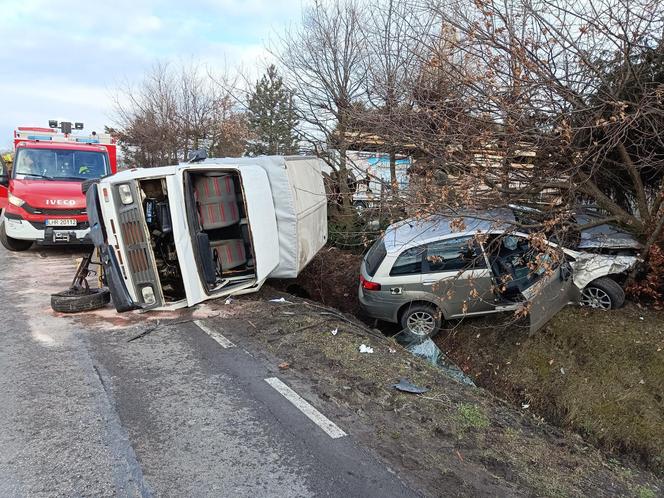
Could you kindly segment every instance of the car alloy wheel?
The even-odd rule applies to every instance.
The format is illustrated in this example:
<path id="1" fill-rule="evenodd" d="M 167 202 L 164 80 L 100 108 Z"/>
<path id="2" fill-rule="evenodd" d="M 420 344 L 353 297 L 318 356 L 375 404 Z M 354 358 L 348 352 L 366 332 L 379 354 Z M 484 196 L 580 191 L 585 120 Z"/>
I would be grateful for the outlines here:
<path id="1" fill-rule="evenodd" d="M 612 309 L 612 303 L 611 298 L 608 293 L 597 287 L 589 286 L 583 289 L 581 297 L 581 305 L 593 308 L 607 310 Z"/>
<path id="2" fill-rule="evenodd" d="M 407 320 L 407 327 L 411 333 L 421 336 L 430 336 L 436 327 L 436 319 L 432 314 L 424 311 L 417 311 L 410 315 Z"/>

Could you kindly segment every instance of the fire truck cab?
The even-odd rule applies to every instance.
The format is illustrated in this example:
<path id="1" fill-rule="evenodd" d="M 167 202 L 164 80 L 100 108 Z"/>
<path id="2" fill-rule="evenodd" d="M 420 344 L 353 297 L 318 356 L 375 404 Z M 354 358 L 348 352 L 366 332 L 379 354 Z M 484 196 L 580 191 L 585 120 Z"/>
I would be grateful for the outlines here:
<path id="1" fill-rule="evenodd" d="M 14 161 L 10 172 L 5 166 L 0 174 L 0 209 L 4 209 L 0 222 L 0 243 L 10 251 L 28 250 L 34 242 L 48 245 L 55 244 L 89 244 L 89 226 L 86 208 L 86 200 L 81 188 L 83 182 L 100 178 L 115 173 L 117 169 L 116 142 L 110 135 L 93 133 L 87 135 L 72 133 L 71 123 L 59 123 L 51 121 L 49 128 L 31 127 L 19 127 L 14 133 Z M 83 129 L 82 123 L 75 123 L 75 130 Z"/>

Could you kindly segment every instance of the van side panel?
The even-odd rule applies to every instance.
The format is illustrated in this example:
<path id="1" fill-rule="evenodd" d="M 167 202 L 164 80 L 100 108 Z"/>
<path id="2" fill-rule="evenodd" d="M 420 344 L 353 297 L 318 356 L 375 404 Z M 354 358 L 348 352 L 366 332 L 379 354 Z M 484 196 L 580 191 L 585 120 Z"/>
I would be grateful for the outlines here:
<path id="1" fill-rule="evenodd" d="M 320 160 L 313 158 L 286 158 L 287 171 L 289 182 L 292 187 L 296 216 L 297 247 L 296 266 L 296 276 L 308 264 L 327 241 L 327 200 L 321 170 Z"/>

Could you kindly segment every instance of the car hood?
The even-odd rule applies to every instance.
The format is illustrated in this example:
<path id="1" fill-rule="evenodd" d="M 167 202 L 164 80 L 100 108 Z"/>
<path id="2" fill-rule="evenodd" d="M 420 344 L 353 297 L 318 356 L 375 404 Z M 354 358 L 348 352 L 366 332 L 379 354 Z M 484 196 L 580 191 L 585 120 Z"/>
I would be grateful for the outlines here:
<path id="1" fill-rule="evenodd" d="M 12 194 L 22 199 L 29 205 L 35 208 L 64 209 L 84 209 L 86 206 L 85 196 L 81 190 L 81 182 L 76 181 L 38 180 L 21 180 L 13 179 L 11 189 Z"/>
<path id="2" fill-rule="evenodd" d="M 588 283 L 598 278 L 612 274 L 619 274 L 630 270 L 638 263 L 638 258 L 631 256 L 611 256 L 587 253 L 575 252 L 572 264 L 573 270 L 573 280 L 575 284 L 579 289 L 583 289 Z"/>
<path id="3" fill-rule="evenodd" d="M 627 232 L 614 225 L 608 224 L 604 224 L 582 230 L 580 234 L 580 241 L 577 247 L 582 250 L 587 249 L 629 249 L 640 250 L 643 246 L 637 239 Z M 577 222 L 581 225 L 593 222 L 593 217 L 583 214 L 576 214 Z"/>

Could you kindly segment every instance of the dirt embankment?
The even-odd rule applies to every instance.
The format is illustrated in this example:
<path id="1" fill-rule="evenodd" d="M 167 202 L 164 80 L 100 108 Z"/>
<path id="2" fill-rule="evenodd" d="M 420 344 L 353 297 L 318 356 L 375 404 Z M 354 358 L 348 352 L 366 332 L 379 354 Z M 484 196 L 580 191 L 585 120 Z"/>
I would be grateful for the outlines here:
<path id="1" fill-rule="evenodd" d="M 529 411 L 515 409 L 486 391 L 457 383 L 423 360 L 416 358 L 380 333 L 352 323 L 352 318 L 341 316 L 314 303 L 289 296 L 286 303 L 272 303 L 267 300 L 276 296 L 276 292 L 266 287 L 259 296 L 239 299 L 223 309 L 232 310 L 233 317 L 224 319 L 225 326 L 242 331 L 271 355 L 271 361 L 286 368 L 281 372 L 290 383 L 313 383 L 315 392 L 324 403 L 320 408 L 337 421 L 342 428 L 358 438 L 428 496 L 655 496 L 664 490 L 664 483 L 650 473 L 609 460 L 599 451 L 574 434 L 562 431 L 533 416 Z M 401 377 L 431 390 L 421 395 L 401 393 L 392 387 Z M 360 353 L 361 344 L 372 347 L 373 353 Z"/>
<path id="2" fill-rule="evenodd" d="M 437 337 L 438 345 L 478 384 L 511 403 L 515 408 L 543 418 L 558 426 L 575 431 L 611 455 L 629 458 L 664 475 L 664 313 L 642 310 L 633 305 L 608 313 L 569 307 L 562 311 L 538 334 L 531 336 L 522 327 L 502 326 L 493 319 L 467 320 L 456 327 L 453 333 Z M 294 282 L 279 282 L 279 288 L 291 290 L 349 313 L 358 314 L 357 292 L 359 264 L 362 256 L 334 248 L 325 248 Z M 395 327 L 387 325 L 385 329 L 393 332 Z"/>
<path id="3" fill-rule="evenodd" d="M 523 329 L 501 327 L 491 320 L 468 320 L 451 334 L 437 338 L 438 345 L 480 385 L 507 399 L 515 406 L 527 406 L 529 410 L 562 427 L 574 430 L 612 455 L 629 457 L 664 476 L 664 313 L 640 309 L 632 304 L 622 309 L 606 312 L 570 307 L 559 313 L 543 330 L 531 336 Z"/>

